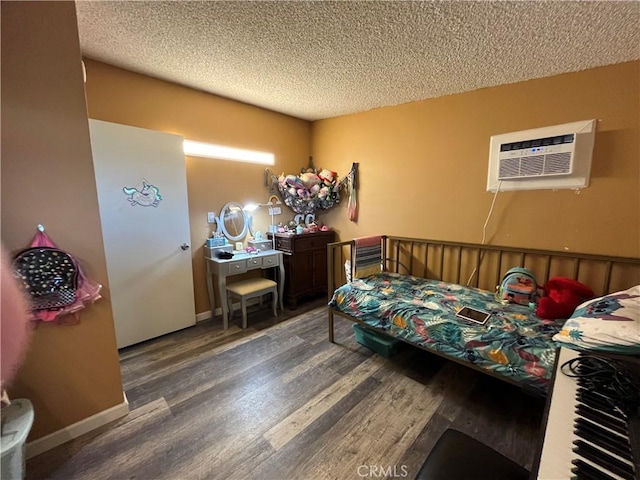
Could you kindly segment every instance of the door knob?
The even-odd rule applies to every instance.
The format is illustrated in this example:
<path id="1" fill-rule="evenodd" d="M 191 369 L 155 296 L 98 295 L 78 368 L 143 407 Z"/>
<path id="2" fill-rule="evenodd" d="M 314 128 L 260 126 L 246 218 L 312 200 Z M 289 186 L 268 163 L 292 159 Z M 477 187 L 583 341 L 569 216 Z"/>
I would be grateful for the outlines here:
<path id="1" fill-rule="evenodd" d="M 181 249 L 184 250 L 188 250 L 190 246 L 186 243 L 184 243 L 181 245 Z"/>

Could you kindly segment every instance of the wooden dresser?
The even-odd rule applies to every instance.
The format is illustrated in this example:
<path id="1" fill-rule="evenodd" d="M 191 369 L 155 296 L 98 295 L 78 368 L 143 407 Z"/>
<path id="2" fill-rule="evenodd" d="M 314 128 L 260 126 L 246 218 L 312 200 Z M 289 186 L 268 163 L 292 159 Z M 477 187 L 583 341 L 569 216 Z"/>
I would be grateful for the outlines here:
<path id="1" fill-rule="evenodd" d="M 334 241 L 334 231 L 298 234 L 293 235 L 276 233 L 275 238 L 276 249 L 282 251 L 285 271 L 285 277 L 284 296 L 287 303 L 295 308 L 300 297 L 327 292 L 327 244 Z"/>

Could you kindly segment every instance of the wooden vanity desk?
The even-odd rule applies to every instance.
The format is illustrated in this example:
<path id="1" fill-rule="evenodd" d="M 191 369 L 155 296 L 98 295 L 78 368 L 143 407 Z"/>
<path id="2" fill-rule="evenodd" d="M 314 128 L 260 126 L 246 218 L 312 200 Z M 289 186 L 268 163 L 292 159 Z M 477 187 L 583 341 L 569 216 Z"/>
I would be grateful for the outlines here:
<path id="1" fill-rule="evenodd" d="M 222 259 L 209 256 L 205 251 L 206 275 L 207 285 L 212 314 L 212 318 L 214 317 L 215 307 L 215 301 L 213 283 L 212 277 L 215 276 L 217 280 L 216 284 L 220 300 L 223 320 L 223 327 L 226 331 L 228 327 L 228 305 L 226 291 L 227 277 L 244 273 L 251 270 L 275 268 L 277 273 L 278 292 L 280 309 L 283 310 L 283 295 L 285 280 L 285 270 L 283 264 L 283 252 L 275 250 L 266 250 L 255 253 L 235 253 L 232 259 Z"/>

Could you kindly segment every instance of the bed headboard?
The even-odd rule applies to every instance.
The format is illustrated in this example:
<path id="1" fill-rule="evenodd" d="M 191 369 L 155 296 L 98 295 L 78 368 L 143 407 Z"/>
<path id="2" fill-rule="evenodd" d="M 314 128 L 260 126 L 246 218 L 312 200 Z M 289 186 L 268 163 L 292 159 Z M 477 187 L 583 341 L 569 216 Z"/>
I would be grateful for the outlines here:
<path id="1" fill-rule="evenodd" d="M 597 296 L 625 289 L 640 284 L 640 258 L 631 258 L 497 246 L 390 236 L 382 236 L 382 253 L 384 270 L 477 287 L 493 292 L 508 269 L 517 266 L 526 267 L 533 271 L 539 284 L 544 285 L 550 277 L 561 276 L 575 279 L 589 286 Z M 354 240 L 328 244 L 328 293 L 330 297 L 336 288 L 346 283 L 345 260 L 353 261 Z"/>

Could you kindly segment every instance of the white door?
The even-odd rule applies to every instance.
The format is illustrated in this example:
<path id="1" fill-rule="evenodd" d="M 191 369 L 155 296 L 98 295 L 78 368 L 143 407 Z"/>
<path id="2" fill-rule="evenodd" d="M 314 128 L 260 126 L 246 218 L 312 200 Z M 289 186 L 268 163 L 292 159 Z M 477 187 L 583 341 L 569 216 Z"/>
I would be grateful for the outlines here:
<path id="1" fill-rule="evenodd" d="M 196 324 L 191 256 L 189 247 L 190 235 L 185 162 L 182 136 L 90 119 L 91 141 L 105 251 L 118 348 L 127 346 Z"/>

